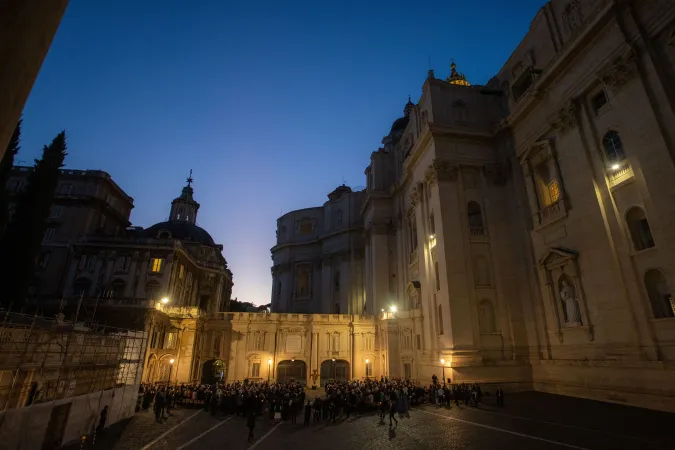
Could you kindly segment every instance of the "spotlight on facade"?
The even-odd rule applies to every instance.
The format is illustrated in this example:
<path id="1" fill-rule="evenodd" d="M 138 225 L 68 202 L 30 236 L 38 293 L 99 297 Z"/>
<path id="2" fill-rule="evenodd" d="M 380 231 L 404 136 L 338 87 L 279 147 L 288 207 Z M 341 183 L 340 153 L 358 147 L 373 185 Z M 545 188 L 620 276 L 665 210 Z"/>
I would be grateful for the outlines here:
<path id="1" fill-rule="evenodd" d="M 619 169 L 620 167 L 620 165 L 618 164 L 613 164 L 611 167 L 611 169 L 615 171 Z"/>
<path id="2" fill-rule="evenodd" d="M 170 364 L 174 364 L 175 360 L 173 358 L 169 360 Z"/>
<path id="3" fill-rule="evenodd" d="M 161 303 L 163 304 L 167 304 L 169 302 L 169 298 L 168 297 L 164 297 L 161 299 Z"/>
<path id="4" fill-rule="evenodd" d="M 397 309 L 398 308 L 394 305 L 391 305 L 390 308 L 390 312 L 395 313 L 396 313 Z"/>

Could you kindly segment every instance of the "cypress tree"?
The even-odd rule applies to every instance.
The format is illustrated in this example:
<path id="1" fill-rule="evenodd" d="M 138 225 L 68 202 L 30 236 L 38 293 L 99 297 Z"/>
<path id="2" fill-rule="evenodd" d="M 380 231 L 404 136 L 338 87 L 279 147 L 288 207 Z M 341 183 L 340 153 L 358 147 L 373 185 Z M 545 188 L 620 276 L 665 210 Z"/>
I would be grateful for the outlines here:
<path id="1" fill-rule="evenodd" d="M 60 174 L 66 154 L 65 130 L 56 136 L 50 145 L 44 147 L 41 159 L 35 161 L 34 169 L 28 178 L 26 187 L 17 199 L 15 211 L 0 242 L 0 251 L 5 261 L 10 262 L 5 266 L 7 270 L 2 271 L 3 303 L 19 305 L 24 303 L 27 294 L 34 274 L 36 262 L 40 252 L 47 221 Z"/>
<path id="2" fill-rule="evenodd" d="M 0 161 L 0 236 L 2 236 L 7 226 L 9 209 L 9 194 L 6 188 L 9 179 L 11 175 L 15 157 L 20 148 L 19 144 L 20 140 L 21 126 L 21 119 L 17 125 L 3 157 Z"/>

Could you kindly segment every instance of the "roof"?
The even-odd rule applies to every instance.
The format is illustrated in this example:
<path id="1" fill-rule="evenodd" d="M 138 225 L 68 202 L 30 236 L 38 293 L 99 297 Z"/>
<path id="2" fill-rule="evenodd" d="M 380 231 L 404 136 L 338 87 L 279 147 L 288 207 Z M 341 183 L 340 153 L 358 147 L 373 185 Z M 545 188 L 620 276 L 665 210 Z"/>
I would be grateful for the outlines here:
<path id="1" fill-rule="evenodd" d="M 179 220 L 172 220 L 158 223 L 142 231 L 142 237 L 154 239 L 160 238 L 162 232 L 168 232 L 168 236 L 161 236 L 161 238 L 165 238 L 176 239 L 181 241 L 196 242 L 206 246 L 217 247 L 217 245 L 207 231 L 200 227 L 187 221 Z"/>

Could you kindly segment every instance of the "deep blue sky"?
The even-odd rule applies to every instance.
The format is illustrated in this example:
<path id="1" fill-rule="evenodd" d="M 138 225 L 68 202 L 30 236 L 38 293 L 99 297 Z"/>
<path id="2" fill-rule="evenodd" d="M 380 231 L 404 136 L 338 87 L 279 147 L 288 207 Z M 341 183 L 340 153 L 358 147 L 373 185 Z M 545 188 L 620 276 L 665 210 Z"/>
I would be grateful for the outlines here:
<path id="1" fill-rule="evenodd" d="M 417 102 L 430 62 L 438 77 L 446 77 L 451 57 L 473 84 L 483 84 L 496 74 L 526 32 L 543 0 L 421 1 L 300 1 L 161 0 L 72 0 L 25 108 L 21 162 L 30 163 L 59 130 L 66 129 L 69 149 L 67 168 L 106 170 L 135 201 L 133 225 L 148 226 L 168 218 L 170 201 L 179 194 L 190 168 L 194 170 L 195 197 L 201 204 L 198 221 L 223 247 L 235 280 L 234 296 L 260 305 L 271 301 L 270 251 L 275 242 L 276 217 L 290 210 L 322 204 L 330 191 L 343 182 L 355 187 L 365 185 L 364 169 L 393 121 L 400 116 L 409 93 Z"/>

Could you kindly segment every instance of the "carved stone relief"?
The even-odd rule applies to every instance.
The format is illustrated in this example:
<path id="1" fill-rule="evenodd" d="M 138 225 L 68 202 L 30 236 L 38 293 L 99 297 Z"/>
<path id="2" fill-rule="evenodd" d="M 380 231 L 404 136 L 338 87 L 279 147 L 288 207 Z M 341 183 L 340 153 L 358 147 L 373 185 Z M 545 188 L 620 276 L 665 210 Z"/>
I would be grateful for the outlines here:
<path id="1" fill-rule="evenodd" d="M 604 69 L 599 78 L 609 87 L 614 91 L 619 91 L 625 86 L 636 76 L 638 72 L 635 52 L 632 50 L 618 57 L 609 65 Z"/>
<path id="2" fill-rule="evenodd" d="M 431 165 L 426 169 L 425 174 L 424 181 L 429 184 L 433 184 L 437 182 L 455 182 L 458 178 L 458 168 L 447 161 L 436 159 L 435 158 Z"/>
<path id="3" fill-rule="evenodd" d="M 577 127 L 576 114 L 576 106 L 573 102 L 569 102 L 568 104 L 559 110 L 554 116 L 551 122 L 551 127 L 559 132 L 564 135 L 565 134 Z"/>

